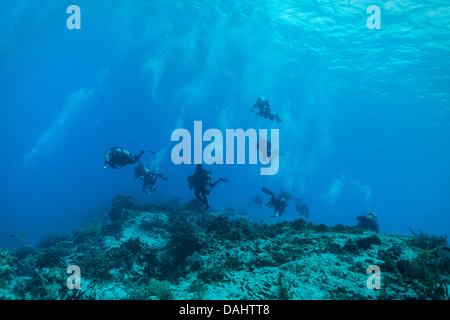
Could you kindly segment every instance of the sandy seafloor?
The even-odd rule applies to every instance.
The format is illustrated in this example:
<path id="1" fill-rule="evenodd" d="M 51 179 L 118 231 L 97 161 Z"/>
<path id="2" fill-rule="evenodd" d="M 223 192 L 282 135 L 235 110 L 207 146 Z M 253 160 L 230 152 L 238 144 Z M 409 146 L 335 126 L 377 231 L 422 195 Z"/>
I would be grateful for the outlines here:
<path id="1" fill-rule="evenodd" d="M 0 250 L 0 299 L 12 300 L 71 299 L 114 300 L 118 299 L 205 300 L 280 300 L 297 299 L 302 300 L 449 299 L 449 280 L 450 250 L 445 238 L 414 229 L 410 235 L 397 235 L 363 230 L 358 227 L 339 224 L 335 226 L 315 225 L 302 219 L 271 224 L 254 221 L 244 211 L 229 209 L 223 212 L 212 209 L 202 219 L 194 201 L 183 205 L 176 200 L 163 204 L 135 205 L 130 197 L 119 195 L 114 199 L 108 219 L 101 223 L 91 223 L 67 235 L 50 234 L 34 246 L 24 246 L 14 251 Z M 67 280 L 71 274 L 65 273 L 69 265 L 78 265 L 80 272 L 80 289 L 69 290 Z M 371 266 L 379 267 L 379 278 L 366 270 Z"/>

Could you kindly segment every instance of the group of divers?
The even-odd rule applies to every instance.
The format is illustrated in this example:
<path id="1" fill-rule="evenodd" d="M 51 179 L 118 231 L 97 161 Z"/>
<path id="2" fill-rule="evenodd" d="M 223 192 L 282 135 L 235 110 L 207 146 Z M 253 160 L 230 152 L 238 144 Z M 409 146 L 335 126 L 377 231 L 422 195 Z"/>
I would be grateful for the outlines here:
<path id="1" fill-rule="evenodd" d="M 146 151 L 156 155 L 156 152 L 149 150 L 141 150 L 139 154 L 133 155 L 127 150 L 121 147 L 114 147 L 107 150 L 104 155 L 104 169 L 108 165 L 113 169 L 132 164 L 137 164 L 134 168 L 135 173 L 135 177 L 143 181 L 143 192 L 151 196 L 156 190 L 155 184 L 158 178 L 168 180 L 163 174 L 150 170 L 139 160 Z M 210 194 L 211 190 L 220 182 L 228 182 L 228 179 L 221 177 L 212 184 L 211 171 L 203 168 L 202 164 L 197 164 L 194 173 L 187 178 L 189 188 L 194 191 L 196 198 L 200 201 L 202 212 L 209 210 L 209 204 L 206 196 Z M 290 200 L 294 200 L 296 211 L 307 219 L 309 216 L 309 209 L 302 199 L 297 197 L 293 197 L 290 192 L 281 190 L 278 195 L 263 186 L 262 191 L 270 196 L 270 201 L 264 205 L 274 209 L 275 213 L 269 217 L 279 217 L 283 215 Z M 278 124 L 283 120 L 276 114 L 271 113 L 270 106 L 267 100 L 260 96 L 251 110 L 264 119 L 276 120 Z M 368 230 L 372 230 L 378 232 L 377 216 L 375 212 L 363 212 L 363 216 L 357 216 L 358 226 Z M 259 196 L 255 196 L 248 205 L 249 206 L 253 204 L 261 209 L 263 201 Z"/>

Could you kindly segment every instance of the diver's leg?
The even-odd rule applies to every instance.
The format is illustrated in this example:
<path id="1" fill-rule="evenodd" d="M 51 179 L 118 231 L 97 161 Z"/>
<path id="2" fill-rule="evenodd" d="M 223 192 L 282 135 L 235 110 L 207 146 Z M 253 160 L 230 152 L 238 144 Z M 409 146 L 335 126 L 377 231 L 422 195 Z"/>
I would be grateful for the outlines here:
<path id="1" fill-rule="evenodd" d="M 128 158 L 127 163 L 128 164 L 134 164 L 139 161 L 140 157 L 142 156 L 145 151 L 141 151 L 139 155 L 134 155 Z"/>
<path id="2" fill-rule="evenodd" d="M 208 209 L 209 207 L 208 201 L 205 194 L 203 193 L 201 193 L 201 195 L 203 199 L 205 205 L 205 209 Z"/>
<path id="3" fill-rule="evenodd" d="M 197 199 L 201 202 L 201 206 L 205 205 L 205 203 L 201 196 L 200 195 L 200 191 L 195 191 L 195 195 Z"/>
<path id="4" fill-rule="evenodd" d="M 143 185 L 143 192 L 149 195 L 150 195 L 152 194 L 147 191 L 148 185 L 148 184 L 144 182 Z"/>
<path id="5" fill-rule="evenodd" d="M 275 116 L 277 123 L 278 123 L 282 122 L 281 118 L 277 115 L 275 115 Z"/>
<path id="6" fill-rule="evenodd" d="M 139 161 L 140 158 L 144 153 L 146 151 L 142 150 L 141 150 L 140 154 L 136 156 L 135 154 L 136 160 L 137 161 Z"/>

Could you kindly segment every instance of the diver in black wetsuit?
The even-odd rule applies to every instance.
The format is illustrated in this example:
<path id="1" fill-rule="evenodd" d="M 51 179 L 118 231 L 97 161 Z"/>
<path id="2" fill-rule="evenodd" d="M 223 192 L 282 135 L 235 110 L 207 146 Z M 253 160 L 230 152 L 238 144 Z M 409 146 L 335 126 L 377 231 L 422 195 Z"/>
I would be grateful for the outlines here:
<path id="1" fill-rule="evenodd" d="M 150 171 L 150 170 L 143 165 L 144 164 L 139 163 L 135 168 L 135 178 L 139 177 L 143 182 L 143 192 L 149 195 L 152 195 L 156 190 L 155 184 L 158 177 L 164 180 L 169 180 L 163 176 L 163 174 L 158 173 Z"/>
<path id="2" fill-rule="evenodd" d="M 247 204 L 247 208 L 251 207 L 252 204 L 254 204 L 257 208 L 262 209 L 262 198 L 258 196 L 256 196 L 250 201 L 251 202 Z"/>
<path id="3" fill-rule="evenodd" d="M 309 209 L 307 205 L 305 204 L 301 198 L 296 198 L 296 205 L 295 203 L 296 210 L 301 216 L 305 216 L 306 219 L 308 219 L 309 215 Z"/>
<path id="4" fill-rule="evenodd" d="M 379 227 L 377 221 L 377 215 L 376 213 L 372 211 L 368 213 L 363 211 L 363 215 L 356 218 L 359 221 L 357 225 L 358 226 L 366 230 L 370 230 L 372 231 L 379 232 Z"/>
<path id="5" fill-rule="evenodd" d="M 201 206 L 208 210 L 209 206 L 206 195 L 209 195 L 211 190 L 216 186 L 218 182 L 222 181 L 224 182 L 228 182 L 228 179 L 223 178 L 219 178 L 215 183 L 211 183 L 211 171 L 203 168 L 201 164 L 197 164 L 194 174 L 188 177 L 189 189 L 194 190 L 196 198 L 201 201 Z"/>
<path id="6" fill-rule="evenodd" d="M 113 169 L 117 169 L 117 166 L 124 166 L 128 164 L 133 164 L 137 162 L 143 154 L 144 152 L 148 151 L 153 154 L 157 153 L 149 150 L 142 150 L 139 155 L 131 155 L 131 153 L 121 147 L 114 147 L 107 150 L 104 155 L 104 167 L 105 169 L 107 164 Z"/>
<path id="7" fill-rule="evenodd" d="M 260 141 L 259 137 L 257 143 L 256 149 L 257 147 L 257 151 L 261 151 L 263 152 L 263 156 L 267 156 L 269 159 L 271 156 L 271 152 L 272 150 L 271 143 L 270 141 L 266 141 L 266 146 L 264 146 L 264 143 L 260 149 Z"/>
<path id="8" fill-rule="evenodd" d="M 288 192 L 282 191 L 277 195 L 276 195 L 271 191 L 266 188 L 263 187 L 262 190 L 267 194 L 271 195 L 271 199 L 270 200 L 266 205 L 266 206 L 273 207 L 275 211 L 275 215 L 271 215 L 270 217 L 278 217 L 284 214 L 286 208 L 288 204 L 288 202 L 291 198 L 291 194 Z"/>
<path id="9" fill-rule="evenodd" d="M 267 100 L 263 97 L 258 97 L 257 101 L 256 102 L 253 106 L 250 112 L 254 112 L 265 119 L 276 120 L 278 124 L 282 121 L 280 117 L 276 114 L 272 114 L 270 108 L 270 106 Z"/>

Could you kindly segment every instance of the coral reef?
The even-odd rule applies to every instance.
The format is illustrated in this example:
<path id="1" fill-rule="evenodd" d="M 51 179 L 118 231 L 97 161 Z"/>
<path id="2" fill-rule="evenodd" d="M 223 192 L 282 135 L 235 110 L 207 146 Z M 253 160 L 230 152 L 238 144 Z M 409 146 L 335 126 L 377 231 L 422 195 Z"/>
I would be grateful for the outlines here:
<path id="1" fill-rule="evenodd" d="M 427 233 L 420 230 L 417 231 L 419 232 L 414 232 L 411 228 L 410 230 L 413 235 L 413 237 L 410 241 L 411 245 L 424 249 L 432 249 L 442 245 L 446 245 L 447 243 L 447 237 L 442 236 L 430 235 Z"/>
<path id="2" fill-rule="evenodd" d="M 126 214 L 127 210 L 131 210 L 133 208 L 134 204 L 131 196 L 118 195 L 113 199 L 112 204 L 112 206 L 109 212 L 109 217 L 111 221 L 111 222 L 115 222 L 116 220 L 120 220 L 125 217 L 123 216 Z"/>
<path id="3" fill-rule="evenodd" d="M 227 208 L 223 211 L 212 210 L 202 217 L 194 200 L 183 205 L 179 199 L 139 206 L 134 204 L 131 197 L 120 195 L 114 198 L 107 220 L 97 224 L 90 224 L 67 235 L 52 234 L 44 238 L 35 246 L 25 246 L 13 252 L 0 250 L 0 299 L 50 299 L 73 300 L 108 299 L 164 299 L 374 299 L 449 299 L 450 248 L 443 237 L 437 237 L 420 231 L 408 237 L 364 230 L 354 226 L 314 224 L 301 219 L 270 224 L 256 221 L 247 216 L 245 211 Z M 69 265 L 77 265 L 81 273 L 81 289 L 68 289 L 66 283 L 69 276 L 66 272 Z M 378 266 L 382 275 L 380 289 L 371 289 L 367 286 L 369 266 Z"/>

